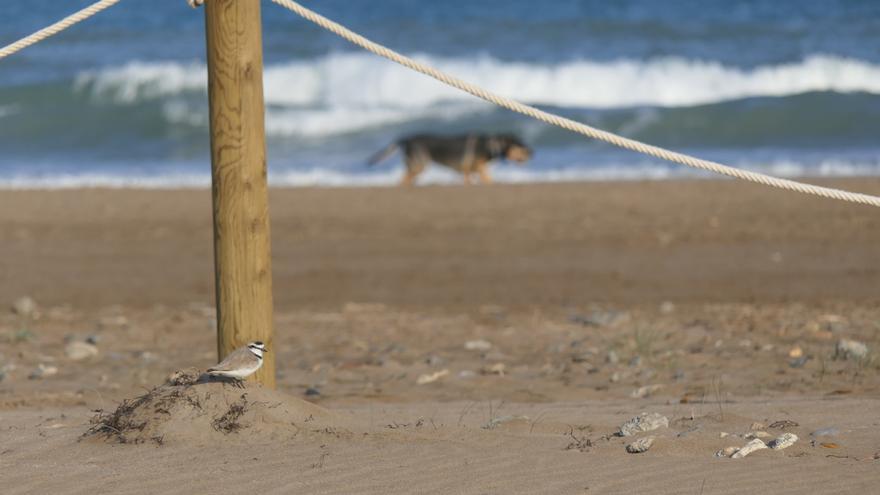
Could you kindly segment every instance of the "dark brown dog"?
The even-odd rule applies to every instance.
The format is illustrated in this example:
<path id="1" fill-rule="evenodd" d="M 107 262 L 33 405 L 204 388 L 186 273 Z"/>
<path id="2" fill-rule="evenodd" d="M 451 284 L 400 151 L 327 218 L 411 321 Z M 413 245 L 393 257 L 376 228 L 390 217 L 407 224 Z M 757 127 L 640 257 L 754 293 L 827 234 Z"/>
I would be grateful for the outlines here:
<path id="1" fill-rule="evenodd" d="M 483 134 L 471 134 L 460 136 L 441 136 L 421 134 L 405 137 L 393 143 L 370 158 L 368 164 L 373 165 L 389 157 L 400 147 L 403 151 L 406 172 L 402 180 L 402 185 L 412 185 L 419 174 L 432 162 L 448 167 L 459 172 L 463 175 L 465 183 L 471 184 L 471 174 L 478 174 L 481 182 L 485 184 L 492 182 L 487 167 L 492 160 L 501 159 L 524 163 L 531 157 L 533 151 L 514 135 L 510 134 L 487 135 Z"/>

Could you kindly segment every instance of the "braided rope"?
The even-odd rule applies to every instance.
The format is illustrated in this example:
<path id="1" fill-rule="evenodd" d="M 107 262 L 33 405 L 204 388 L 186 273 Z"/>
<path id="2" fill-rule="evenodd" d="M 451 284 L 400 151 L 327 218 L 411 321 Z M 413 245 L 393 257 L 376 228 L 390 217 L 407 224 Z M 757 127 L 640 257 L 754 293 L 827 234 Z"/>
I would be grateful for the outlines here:
<path id="1" fill-rule="evenodd" d="M 880 207 L 880 197 L 802 183 L 727 166 L 716 162 L 701 159 L 620 136 L 582 123 L 540 110 L 512 99 L 501 96 L 470 83 L 442 72 L 430 66 L 414 60 L 366 38 L 314 12 L 291 0 L 270 0 L 294 12 L 305 19 L 369 51 L 494 104 L 556 126 L 627 149 L 646 154 L 654 157 L 752 182 L 788 190 L 856 203 Z"/>
<path id="2" fill-rule="evenodd" d="M 122 0 L 101 0 L 55 23 L 32 34 L 13 43 L 0 48 L 0 59 L 2 59 L 64 30 L 84 20 L 117 3 Z"/>

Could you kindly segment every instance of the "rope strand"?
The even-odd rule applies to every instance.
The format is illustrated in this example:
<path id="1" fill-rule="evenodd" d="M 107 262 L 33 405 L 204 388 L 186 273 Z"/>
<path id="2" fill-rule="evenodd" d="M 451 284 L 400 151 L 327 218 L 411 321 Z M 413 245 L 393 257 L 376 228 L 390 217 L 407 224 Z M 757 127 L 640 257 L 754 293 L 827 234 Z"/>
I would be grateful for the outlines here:
<path id="1" fill-rule="evenodd" d="M 307 20 L 371 52 L 489 102 L 510 110 L 591 138 L 598 139 L 619 147 L 649 155 L 654 157 L 740 179 L 783 189 L 861 204 L 880 207 L 880 197 L 808 184 L 732 167 L 715 162 L 701 159 L 648 144 L 611 133 L 582 123 L 540 110 L 512 99 L 498 95 L 483 88 L 440 71 L 432 67 L 405 56 L 370 40 L 323 16 L 291 0 L 271 0 L 275 3 L 290 10 Z"/>
<path id="2" fill-rule="evenodd" d="M 84 20 L 117 3 L 122 0 L 101 0 L 57 22 L 30 35 L 0 49 L 0 60 L 23 49 L 58 33 Z"/>

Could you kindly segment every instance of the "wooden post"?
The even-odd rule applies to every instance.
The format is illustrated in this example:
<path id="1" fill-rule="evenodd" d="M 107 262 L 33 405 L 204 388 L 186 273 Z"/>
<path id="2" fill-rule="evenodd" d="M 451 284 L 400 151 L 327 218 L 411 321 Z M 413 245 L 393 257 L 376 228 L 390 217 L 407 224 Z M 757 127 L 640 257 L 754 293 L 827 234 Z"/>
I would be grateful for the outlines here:
<path id="1" fill-rule="evenodd" d="M 251 341 L 262 340 L 269 348 L 262 368 L 252 377 L 267 387 L 275 388 L 275 349 L 273 345 L 272 293 L 267 176 L 265 148 L 260 0 L 208 0 L 205 5 L 210 116 L 215 270 L 219 359 Z"/>

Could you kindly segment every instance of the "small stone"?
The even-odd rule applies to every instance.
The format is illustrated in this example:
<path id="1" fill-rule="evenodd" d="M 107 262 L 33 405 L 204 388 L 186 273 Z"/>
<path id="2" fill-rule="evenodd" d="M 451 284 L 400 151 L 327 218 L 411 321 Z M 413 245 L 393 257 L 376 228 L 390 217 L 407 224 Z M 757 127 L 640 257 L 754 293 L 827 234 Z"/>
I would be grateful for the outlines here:
<path id="1" fill-rule="evenodd" d="M 492 348 L 492 344 L 485 340 L 471 340 L 464 343 L 465 350 L 480 351 L 487 351 Z"/>
<path id="2" fill-rule="evenodd" d="M 665 386 L 661 384 L 653 384 L 649 385 L 643 386 L 631 392 L 630 397 L 635 398 L 644 398 L 649 396 L 656 392 Z"/>
<path id="3" fill-rule="evenodd" d="M 631 436 L 641 432 L 646 432 L 655 430 L 661 427 L 668 427 L 669 422 L 667 418 L 657 413 L 641 413 L 640 415 L 632 418 L 622 425 L 619 430 L 619 436 Z"/>
<path id="4" fill-rule="evenodd" d="M 769 425 L 769 428 L 778 429 L 783 429 L 791 427 L 796 427 L 800 424 L 790 420 L 786 419 L 784 420 L 779 420 L 774 422 Z"/>
<path id="5" fill-rule="evenodd" d="M 766 444 L 761 440 L 756 438 L 752 440 L 733 454 L 732 453 L 731 458 L 737 459 L 742 458 L 750 454 L 755 451 L 768 448 Z"/>
<path id="6" fill-rule="evenodd" d="M 731 435 L 727 432 L 723 432 L 723 431 L 719 433 L 719 437 L 721 438 L 725 438 Z"/>
<path id="7" fill-rule="evenodd" d="M 796 369 L 801 368 L 810 360 L 810 356 L 801 356 L 794 359 L 789 360 L 789 366 Z"/>
<path id="8" fill-rule="evenodd" d="M 615 383 L 621 380 L 622 376 L 620 372 L 615 372 L 611 375 L 610 380 L 613 383 Z"/>
<path id="9" fill-rule="evenodd" d="M 36 315 L 37 309 L 37 304 L 30 296 L 23 296 L 12 303 L 11 310 L 16 314 L 25 317 L 31 317 Z"/>
<path id="10" fill-rule="evenodd" d="M 777 450 L 781 450 L 786 448 L 794 444 L 798 439 L 797 435 L 790 433 L 784 433 L 772 441 L 767 445 L 772 449 Z"/>
<path id="11" fill-rule="evenodd" d="M 462 370 L 457 375 L 459 379 L 469 379 L 474 377 L 478 374 L 472 370 Z"/>
<path id="12" fill-rule="evenodd" d="M 739 448 L 734 446 L 730 446 L 717 451 L 715 454 L 716 457 L 730 457 L 737 452 Z"/>
<path id="13" fill-rule="evenodd" d="M 445 363 L 445 360 L 441 357 L 433 354 L 428 356 L 427 356 L 425 360 L 425 363 L 430 366 L 439 366 Z"/>
<path id="14" fill-rule="evenodd" d="M 58 369 L 57 367 L 40 363 L 36 369 L 27 377 L 30 379 L 40 379 L 50 377 L 58 373 Z"/>
<path id="15" fill-rule="evenodd" d="M 607 356 L 606 361 L 610 364 L 615 365 L 619 363 L 619 357 L 617 353 L 613 350 L 609 350 L 607 354 Z"/>
<path id="16" fill-rule="evenodd" d="M 650 449 L 653 444 L 655 440 L 655 436 L 646 436 L 648 437 L 643 437 L 636 440 L 626 446 L 626 451 L 633 454 L 645 452 Z"/>
<path id="17" fill-rule="evenodd" d="M 86 339 L 86 342 L 93 345 L 97 345 L 101 338 L 101 336 L 100 335 L 92 334 L 93 335 L 89 335 Z"/>
<path id="18" fill-rule="evenodd" d="M 65 355 L 70 359 L 76 361 L 83 360 L 97 355 L 99 351 L 97 347 L 87 342 L 74 341 L 67 345 L 65 349 Z"/>
<path id="19" fill-rule="evenodd" d="M 760 422 L 753 422 L 750 426 L 750 430 L 762 430 L 767 427 L 762 423 Z"/>
<path id="20" fill-rule="evenodd" d="M 798 358 L 804 355 L 803 349 L 799 346 L 793 346 L 795 347 L 791 348 L 788 354 L 789 358 Z"/>
<path id="21" fill-rule="evenodd" d="M 496 363 L 492 365 L 482 368 L 481 373 L 485 375 L 495 375 L 504 376 L 506 369 L 506 365 L 503 363 Z"/>
<path id="22" fill-rule="evenodd" d="M 423 374 L 418 377 L 416 383 L 419 385 L 423 385 L 427 384 L 432 383 L 448 375 L 450 370 L 445 369 L 443 370 L 428 374 Z"/>
<path id="23" fill-rule="evenodd" d="M 862 342 L 844 338 L 839 340 L 836 346 L 834 357 L 836 359 L 842 359 L 846 360 L 850 359 L 861 360 L 868 356 L 868 347 Z"/>
<path id="24" fill-rule="evenodd" d="M 320 392 L 317 388 L 313 387 L 309 387 L 305 390 L 304 395 L 308 397 L 312 397 L 321 396 Z"/>
<path id="25" fill-rule="evenodd" d="M 642 359 L 641 356 L 635 356 L 628 363 L 630 367 L 640 367 L 642 363 Z"/>
<path id="26" fill-rule="evenodd" d="M 660 306 L 660 312 L 663 314 L 670 314 L 674 312 L 676 308 L 674 303 L 670 301 L 664 301 Z"/>

